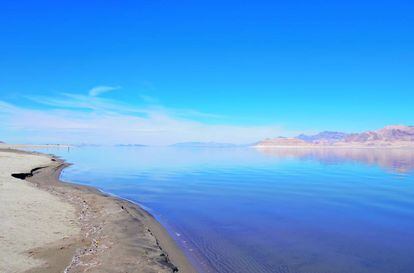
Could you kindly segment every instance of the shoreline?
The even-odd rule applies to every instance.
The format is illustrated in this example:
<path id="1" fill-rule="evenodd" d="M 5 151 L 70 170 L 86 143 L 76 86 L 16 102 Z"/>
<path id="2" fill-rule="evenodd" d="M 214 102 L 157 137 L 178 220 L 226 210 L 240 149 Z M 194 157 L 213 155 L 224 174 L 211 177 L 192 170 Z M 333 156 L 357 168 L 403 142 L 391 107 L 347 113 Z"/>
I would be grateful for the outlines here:
<path id="1" fill-rule="evenodd" d="M 184 253 L 162 225 L 148 212 L 137 204 L 124 199 L 107 194 L 95 188 L 60 180 L 60 175 L 63 169 L 71 165 L 56 156 L 42 153 L 25 151 L 13 149 L 0 149 L 3 152 L 42 156 L 49 158 L 51 163 L 46 166 L 40 166 L 23 173 L 13 175 L 14 177 L 28 181 L 40 189 L 50 193 L 71 204 L 76 208 L 76 214 L 79 218 L 81 232 L 79 238 L 72 239 L 69 245 L 60 246 L 58 251 L 52 249 L 48 246 L 29 252 L 30 256 L 46 261 L 47 265 L 27 271 L 32 273 L 41 272 L 63 272 L 67 273 L 84 271 L 95 272 L 170 272 L 196 273 L 196 271 Z"/>

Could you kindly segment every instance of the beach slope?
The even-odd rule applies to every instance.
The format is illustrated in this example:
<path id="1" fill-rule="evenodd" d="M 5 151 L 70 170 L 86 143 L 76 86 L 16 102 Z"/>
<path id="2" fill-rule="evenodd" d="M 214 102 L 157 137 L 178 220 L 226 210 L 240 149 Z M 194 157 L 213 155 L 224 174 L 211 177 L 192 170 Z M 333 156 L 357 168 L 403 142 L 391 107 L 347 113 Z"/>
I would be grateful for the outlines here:
<path id="1" fill-rule="evenodd" d="M 160 272 L 196 272 L 162 226 L 149 214 L 138 206 L 127 201 L 105 195 L 90 187 L 76 185 L 59 181 L 60 171 L 68 165 L 57 158 L 40 154 L 11 150 L 0 150 L 0 272 L 69 272 L 141 272 L 145 273 Z"/>

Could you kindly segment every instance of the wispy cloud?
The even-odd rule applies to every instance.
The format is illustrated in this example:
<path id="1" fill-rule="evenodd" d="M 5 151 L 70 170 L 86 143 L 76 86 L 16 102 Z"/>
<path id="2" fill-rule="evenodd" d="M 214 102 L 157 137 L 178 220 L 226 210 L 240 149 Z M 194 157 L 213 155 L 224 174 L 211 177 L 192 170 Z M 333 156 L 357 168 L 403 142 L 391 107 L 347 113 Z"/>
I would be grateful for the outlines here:
<path id="1" fill-rule="evenodd" d="M 55 97 L 41 96 L 26 96 L 25 98 L 34 102 L 38 104 L 46 105 L 52 109 L 68 109 L 88 111 L 101 112 L 115 112 L 120 113 L 141 114 L 145 114 L 149 111 L 142 107 L 135 107 L 128 104 L 122 102 L 104 98 L 98 97 L 91 97 L 87 95 L 79 94 L 65 93 L 61 93 L 60 95 Z"/>
<path id="2" fill-rule="evenodd" d="M 101 95 L 101 94 L 109 92 L 115 90 L 120 89 L 120 86 L 96 86 L 89 90 L 89 96 L 94 97 Z"/>
<path id="3" fill-rule="evenodd" d="M 276 125 L 262 126 L 240 126 L 225 124 L 211 124 L 203 122 L 198 119 L 200 116 L 211 119 L 220 118 L 220 116 L 189 109 L 173 109 L 159 105 L 146 105 L 142 107 L 135 107 L 123 102 L 87 95 L 66 93 L 54 98 L 40 97 L 30 97 L 32 101 L 45 106 L 42 110 L 24 107 L 0 101 L 0 133 L 10 141 L 31 143 L 92 143 L 103 144 L 126 143 L 136 143 L 162 145 L 185 141 L 208 141 L 242 143 L 250 143 L 268 137 L 280 135 L 286 133 L 281 127 Z"/>

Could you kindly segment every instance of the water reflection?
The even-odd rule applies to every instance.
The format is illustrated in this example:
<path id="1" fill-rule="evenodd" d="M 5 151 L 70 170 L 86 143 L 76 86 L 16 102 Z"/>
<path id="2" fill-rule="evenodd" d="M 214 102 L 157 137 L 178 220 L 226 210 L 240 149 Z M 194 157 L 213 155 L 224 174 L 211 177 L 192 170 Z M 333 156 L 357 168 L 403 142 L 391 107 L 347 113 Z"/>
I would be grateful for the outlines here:
<path id="1" fill-rule="evenodd" d="M 318 272 L 341 273 L 410 273 L 414 272 L 414 186 L 414 150 L 394 149 L 300 149 L 208 148 L 142 147 L 81 147 L 68 150 L 49 151 L 61 156 L 74 165 L 64 171 L 62 179 L 82 184 L 87 184 L 143 205 L 163 224 L 201 272 L 274 273 L 314 273 Z"/>
<path id="2" fill-rule="evenodd" d="M 394 172 L 403 173 L 412 172 L 414 169 L 414 149 L 389 149 L 357 148 L 275 148 L 257 148 L 258 151 L 264 154 L 280 158 L 293 158 L 303 160 L 316 160 L 324 164 L 340 164 L 348 162 L 356 162 L 363 163 L 367 165 L 375 165 Z"/>

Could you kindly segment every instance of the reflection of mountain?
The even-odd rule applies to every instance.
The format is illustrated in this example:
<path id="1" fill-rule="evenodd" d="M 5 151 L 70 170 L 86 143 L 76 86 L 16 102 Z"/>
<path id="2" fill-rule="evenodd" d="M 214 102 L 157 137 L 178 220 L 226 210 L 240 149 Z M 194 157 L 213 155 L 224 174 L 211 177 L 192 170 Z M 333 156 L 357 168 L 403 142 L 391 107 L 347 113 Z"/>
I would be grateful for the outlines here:
<path id="1" fill-rule="evenodd" d="M 358 147 L 414 147 L 414 126 L 388 126 L 375 131 L 368 131 L 360 133 L 349 134 L 338 132 L 331 132 L 327 131 L 319 133 L 315 135 L 300 135 L 294 138 L 287 138 L 279 137 L 271 139 L 267 139 L 259 142 L 254 146 L 269 147 L 282 147 L 287 146 L 304 147 L 315 146 L 319 147 L 324 146 L 335 146 Z"/>
<path id="2" fill-rule="evenodd" d="M 273 156 L 283 158 L 289 157 L 296 158 L 303 160 L 307 160 L 309 159 L 316 160 L 325 164 L 336 164 L 346 162 L 353 162 L 351 161 L 361 162 L 370 165 L 375 165 L 398 172 L 409 172 L 414 171 L 414 149 L 384 149 L 342 148 L 299 148 L 295 149 L 289 148 L 267 148 L 259 147 L 257 151 Z"/>

